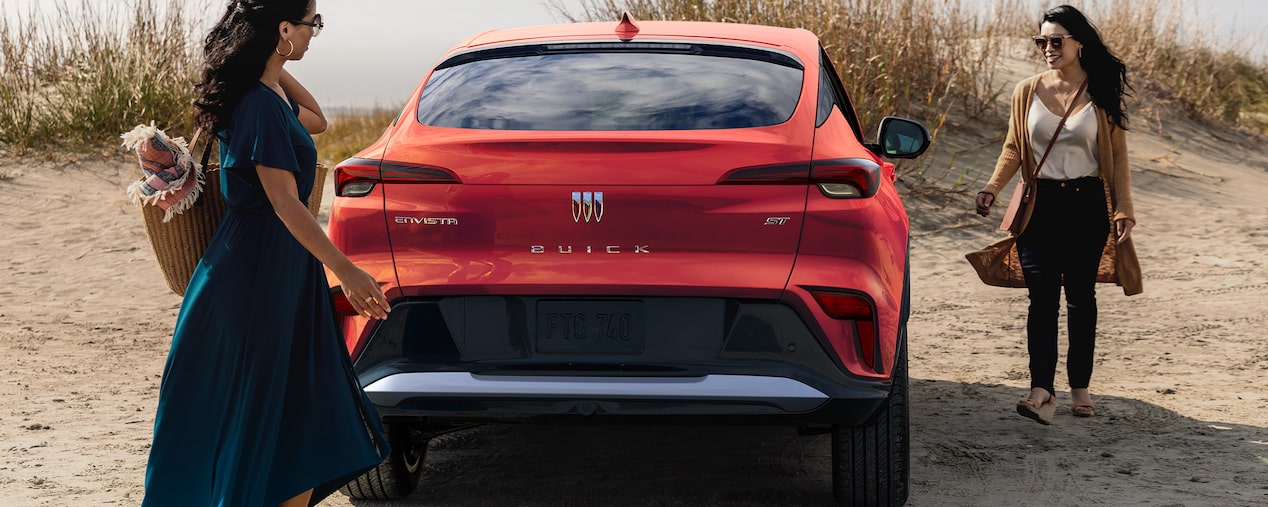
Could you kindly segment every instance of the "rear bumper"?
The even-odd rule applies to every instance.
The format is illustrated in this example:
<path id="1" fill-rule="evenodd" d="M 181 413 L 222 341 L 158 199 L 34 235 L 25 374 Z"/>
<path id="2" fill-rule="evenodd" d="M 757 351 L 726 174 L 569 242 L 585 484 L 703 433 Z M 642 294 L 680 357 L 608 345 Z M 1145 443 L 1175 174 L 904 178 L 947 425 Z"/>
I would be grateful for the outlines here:
<path id="1" fill-rule="evenodd" d="M 533 343 L 535 298 L 478 296 L 397 302 L 388 320 L 377 326 L 354 364 L 367 393 L 384 418 L 465 421 L 581 420 L 645 418 L 670 423 L 699 419 L 731 423 L 858 424 L 868 421 L 889 395 L 890 382 L 850 376 L 793 309 L 780 303 L 691 298 L 643 298 L 648 332 L 646 348 L 637 354 L 547 353 Z"/>

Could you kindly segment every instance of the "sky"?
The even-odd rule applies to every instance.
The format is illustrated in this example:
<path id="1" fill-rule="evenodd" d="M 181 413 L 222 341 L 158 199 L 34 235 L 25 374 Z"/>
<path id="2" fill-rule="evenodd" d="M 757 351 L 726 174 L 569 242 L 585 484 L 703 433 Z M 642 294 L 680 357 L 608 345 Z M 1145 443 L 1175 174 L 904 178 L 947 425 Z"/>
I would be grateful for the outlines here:
<path id="1" fill-rule="evenodd" d="M 567 21 L 557 16 L 552 4 L 578 14 L 585 0 L 316 0 L 326 26 L 318 38 L 314 39 L 304 60 L 290 63 L 287 68 L 307 87 L 324 107 L 399 107 L 442 54 L 462 40 L 486 30 L 548 24 Z M 1268 60 L 1268 0 L 1163 0 L 1170 8 L 1187 10 L 1200 9 L 1196 17 L 1203 25 L 1212 23 L 1231 37 L 1246 39 L 1257 47 L 1259 58 Z M 118 5 L 121 0 L 0 0 L 0 8 L 11 21 L 36 7 L 42 12 L 52 12 L 58 2 Z M 181 0 L 184 6 L 202 5 L 208 18 L 217 18 L 222 12 L 224 0 Z M 975 0 L 990 6 L 993 0 Z M 155 0 L 156 4 L 165 5 L 168 0 Z M 1075 5 L 1089 2 L 1070 1 Z"/>
<path id="2" fill-rule="evenodd" d="M 430 67 L 450 48 L 473 35 L 488 30 L 567 22 L 555 16 L 548 0 L 318 0 L 318 9 L 326 26 L 320 36 L 312 41 L 309 54 L 304 61 L 288 64 L 288 68 L 303 83 L 325 107 L 352 106 L 385 106 L 393 108 L 403 104 Z M 556 0 L 556 4 L 580 13 L 581 0 Z"/>

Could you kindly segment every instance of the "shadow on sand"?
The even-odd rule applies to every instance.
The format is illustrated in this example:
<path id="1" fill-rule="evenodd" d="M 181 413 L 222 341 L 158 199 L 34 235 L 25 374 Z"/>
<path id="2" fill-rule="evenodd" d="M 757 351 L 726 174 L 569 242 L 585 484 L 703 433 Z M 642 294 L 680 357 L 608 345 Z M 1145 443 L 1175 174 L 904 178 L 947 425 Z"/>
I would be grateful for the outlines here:
<path id="1" fill-rule="evenodd" d="M 1041 426 L 1013 413 L 1018 387 L 912 379 L 912 506 L 980 505 L 1262 505 L 1268 501 L 1268 429 L 1196 420 L 1158 406 L 1128 398 L 1098 397 L 1098 415 L 1087 419 L 1070 416 L 1067 396 L 1059 393 L 1060 408 L 1052 426 Z M 391 502 L 353 502 L 356 506 L 595 505 L 832 505 L 829 435 L 800 436 L 788 427 L 488 425 L 434 439 L 422 484 L 408 499 Z"/>

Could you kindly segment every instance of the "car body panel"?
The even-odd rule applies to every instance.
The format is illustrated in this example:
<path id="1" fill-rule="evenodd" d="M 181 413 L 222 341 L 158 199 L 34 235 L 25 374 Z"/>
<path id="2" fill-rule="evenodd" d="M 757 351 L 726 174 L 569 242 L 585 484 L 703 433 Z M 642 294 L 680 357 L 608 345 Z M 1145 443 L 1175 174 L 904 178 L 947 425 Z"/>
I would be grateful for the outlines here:
<path id="1" fill-rule="evenodd" d="M 553 293 L 588 293 L 595 290 L 633 293 L 708 288 L 746 297 L 776 297 L 786 283 L 796 251 L 806 196 L 805 186 L 718 185 L 720 177 L 751 159 L 797 162 L 809 159 L 809 148 L 765 132 L 749 133 L 762 142 L 726 142 L 716 133 L 678 135 L 682 140 L 672 142 L 665 133 L 627 135 L 619 141 L 609 133 L 604 141 L 540 141 L 540 136 L 497 132 L 503 139 L 512 135 L 522 140 L 502 143 L 454 142 L 423 135 L 427 143 L 398 143 L 387 155 L 395 160 L 433 164 L 453 170 L 463 182 L 455 185 L 384 185 L 388 225 L 402 286 L 418 288 L 409 295 L 426 294 L 434 287 L 460 292 L 474 284 L 493 291 L 547 290 Z M 603 197 L 594 217 L 576 217 L 572 200 L 574 192 Z M 418 217 L 455 218 L 453 226 L 418 224 Z M 426 153 L 425 160 L 410 159 L 412 153 Z M 737 270 L 750 274 L 742 280 L 732 276 Z M 774 217 L 778 225 L 766 225 Z"/>
<path id="2" fill-rule="evenodd" d="M 740 129 L 653 131 L 531 131 L 435 127 L 417 122 L 419 102 L 432 73 L 426 75 L 395 122 L 378 142 L 355 156 L 361 159 L 440 168 L 454 175 L 455 181 L 412 184 L 382 183 L 364 197 L 336 197 L 331 233 L 337 244 L 373 267 L 396 306 L 437 298 L 498 297 L 627 298 L 698 297 L 781 305 L 798 316 L 814 344 L 844 377 L 830 381 L 805 372 L 778 371 L 805 380 L 834 400 L 823 417 L 862 422 L 887 391 L 900 332 L 906 265 L 907 217 L 893 183 L 894 165 L 882 161 L 862 143 L 855 121 L 838 108 L 816 127 L 821 47 L 813 34 L 804 30 L 714 23 L 642 22 L 635 41 L 683 41 L 705 44 L 736 44 L 789 54 L 805 66 L 799 100 L 789 120 L 775 125 Z M 475 51 L 525 44 L 619 41 L 611 23 L 585 23 L 485 32 L 448 51 L 440 62 Z M 816 161 L 864 160 L 881 169 L 875 196 L 855 199 L 832 198 L 808 182 Z M 811 292 L 825 290 L 858 294 L 874 306 L 879 365 L 867 366 L 860 355 L 854 322 L 829 317 Z M 355 361 L 378 340 L 388 340 L 384 326 L 347 315 L 342 325 Z M 790 174 L 805 174 L 800 182 L 734 181 L 736 170 L 778 166 Z M 741 373 L 746 363 L 763 372 L 764 364 L 726 355 L 688 368 L 703 375 L 702 364 L 712 364 L 716 372 Z M 383 381 L 384 375 L 424 373 L 440 366 L 425 361 L 401 359 L 366 381 Z M 530 353 L 517 359 L 523 368 L 547 367 L 548 360 Z M 588 218 L 577 215 L 573 194 L 592 199 Z M 391 413 L 437 416 L 443 413 L 380 406 Z M 691 414 L 690 399 L 681 399 L 678 409 Z M 485 362 L 468 368 L 515 366 Z M 584 368 L 566 374 L 591 378 Z M 599 192 L 603 200 L 601 220 L 596 205 Z M 861 404 L 837 403 L 856 398 Z"/>

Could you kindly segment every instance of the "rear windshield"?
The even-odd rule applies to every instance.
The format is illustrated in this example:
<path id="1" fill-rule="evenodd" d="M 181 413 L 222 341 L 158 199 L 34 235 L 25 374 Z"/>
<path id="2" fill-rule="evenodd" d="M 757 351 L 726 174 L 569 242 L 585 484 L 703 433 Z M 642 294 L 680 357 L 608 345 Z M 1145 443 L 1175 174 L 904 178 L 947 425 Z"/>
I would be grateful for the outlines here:
<path id="1" fill-rule="evenodd" d="M 456 56 L 441 64 L 433 73 L 420 99 L 418 121 L 426 125 L 457 128 L 509 130 L 679 130 L 748 128 L 775 125 L 789 120 L 800 98 L 804 67 L 796 60 L 784 54 L 750 48 L 680 44 L 566 44 L 504 48 Z"/>

